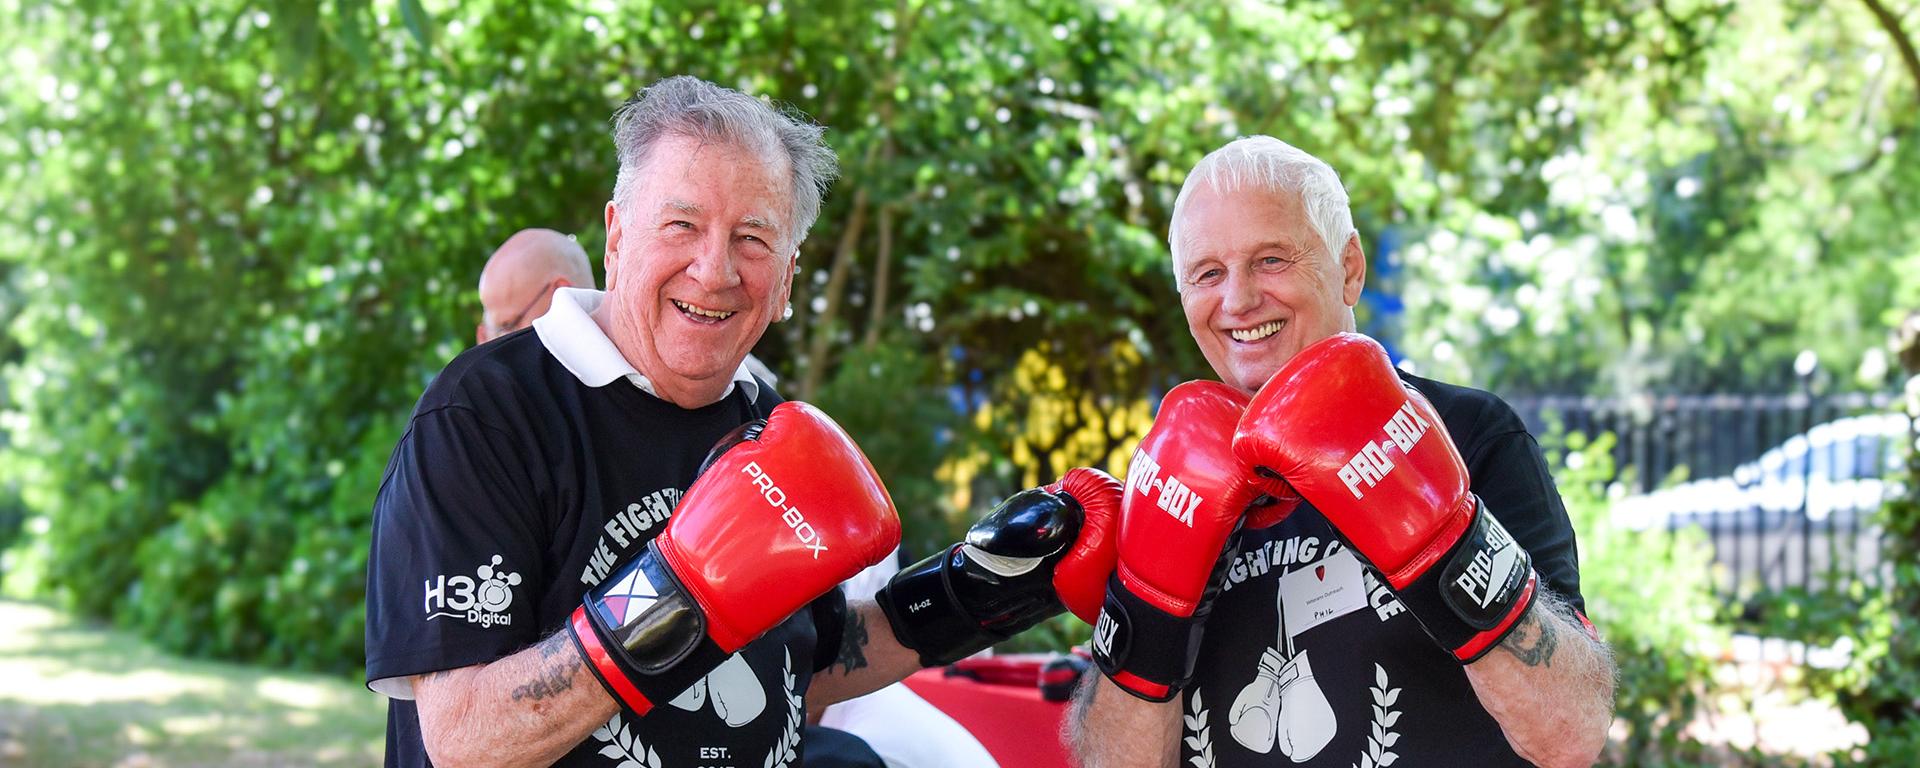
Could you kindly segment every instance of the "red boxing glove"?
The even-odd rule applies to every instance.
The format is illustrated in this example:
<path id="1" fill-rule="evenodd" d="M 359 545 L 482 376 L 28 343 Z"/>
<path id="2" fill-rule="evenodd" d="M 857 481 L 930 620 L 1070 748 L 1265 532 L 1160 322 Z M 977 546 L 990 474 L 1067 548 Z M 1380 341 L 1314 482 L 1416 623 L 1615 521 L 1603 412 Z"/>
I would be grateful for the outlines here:
<path id="1" fill-rule="evenodd" d="M 1385 351 L 1370 338 L 1356 334 L 1340 334 L 1307 347 L 1281 368 L 1252 400 L 1234 438 L 1234 450 L 1245 462 L 1280 475 L 1316 507 L 1358 554 L 1380 572 L 1433 639 L 1463 662 L 1472 662 L 1498 643 L 1530 606 L 1537 581 L 1528 556 L 1469 489 L 1469 477 L 1459 453 L 1429 401 L 1399 379 Z"/>
<path id="2" fill-rule="evenodd" d="M 1142 699 L 1169 701 L 1192 677 L 1205 621 L 1227 565 L 1235 554 L 1227 544 L 1251 506 L 1270 504 L 1282 484 L 1258 477 L 1231 453 L 1231 435 L 1248 399 L 1226 384 L 1208 381 L 1183 383 L 1167 393 L 1153 426 L 1138 447 L 1130 464 L 1120 522 L 1118 565 L 1108 585 L 1105 604 L 1094 631 L 1094 656 L 1102 671 L 1119 686 Z"/>
<path id="3" fill-rule="evenodd" d="M 644 715 L 656 703 L 678 695 L 738 650 L 862 569 L 880 561 L 899 543 L 899 521 L 883 484 L 856 445 L 824 413 L 802 402 L 783 402 L 762 422 L 751 422 L 728 437 L 677 506 L 665 529 L 637 556 L 589 592 L 567 625 L 592 671 L 613 697 L 637 715 Z"/>
<path id="4" fill-rule="evenodd" d="M 1118 555 L 1118 529 L 1121 511 L 1122 493 L 1119 482 L 1104 472 L 1077 467 L 1044 489 L 1053 493 L 1066 495 L 1077 500 L 1085 512 L 1073 549 L 1055 566 L 1052 580 L 1057 596 L 1067 609 L 1091 626 L 1096 622 L 1104 597 L 1108 580 L 1114 571 Z"/>

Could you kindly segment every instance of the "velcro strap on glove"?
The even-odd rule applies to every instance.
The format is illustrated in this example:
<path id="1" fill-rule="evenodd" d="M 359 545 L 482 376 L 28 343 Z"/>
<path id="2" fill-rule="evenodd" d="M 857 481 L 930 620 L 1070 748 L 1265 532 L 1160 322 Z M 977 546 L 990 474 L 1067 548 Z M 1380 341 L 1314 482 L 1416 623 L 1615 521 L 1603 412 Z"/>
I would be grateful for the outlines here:
<path id="1" fill-rule="evenodd" d="M 581 606 L 571 616 L 567 627 L 588 668 L 609 694 L 635 715 L 643 715 L 656 704 L 675 698 L 728 658 L 705 632 L 705 617 L 651 546 L 627 568 L 619 569 L 605 582 L 588 591 Z"/>
<path id="2" fill-rule="evenodd" d="M 1433 567 L 1398 592 L 1399 598 L 1436 642 L 1465 664 L 1477 660 L 1504 639 L 1531 606 L 1537 582 L 1529 553 L 1518 544 L 1477 497 L 1474 519 L 1460 539 Z"/>
<path id="3" fill-rule="evenodd" d="M 965 557 L 962 546 L 954 545 L 943 555 L 925 559 L 896 574 L 876 596 L 894 634 L 903 646 L 918 652 L 921 666 L 945 666 L 1007 638 L 985 629 L 952 591 L 945 569 L 961 567 L 960 559 Z"/>
<path id="4" fill-rule="evenodd" d="M 1094 629 L 1092 643 L 1096 665 L 1118 686 L 1139 698 L 1159 702 L 1171 700 L 1192 679 L 1204 627 L 1204 616 L 1177 617 L 1143 600 L 1122 584 L 1116 573 L 1110 580 L 1106 600 Z"/>

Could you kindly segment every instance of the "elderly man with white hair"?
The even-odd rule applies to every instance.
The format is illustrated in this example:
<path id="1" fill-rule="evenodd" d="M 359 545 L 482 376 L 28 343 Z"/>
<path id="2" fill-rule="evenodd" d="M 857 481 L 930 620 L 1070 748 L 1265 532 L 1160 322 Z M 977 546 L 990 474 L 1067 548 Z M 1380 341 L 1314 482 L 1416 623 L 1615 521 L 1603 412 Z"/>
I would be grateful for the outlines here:
<path id="1" fill-rule="evenodd" d="M 1609 650 L 1583 616 L 1573 531 L 1537 444 L 1509 406 L 1490 393 L 1396 371 L 1377 342 L 1353 332 L 1367 264 L 1340 179 L 1329 165 L 1275 138 L 1240 138 L 1205 157 L 1189 175 L 1174 205 L 1169 236 L 1175 279 L 1187 326 L 1220 382 L 1190 382 L 1170 391 L 1130 467 L 1120 524 L 1118 565 L 1093 639 L 1102 676 L 1090 676 L 1077 697 L 1068 735 L 1087 767 L 1176 766 L 1589 765 L 1598 757 L 1610 722 L 1614 671 Z"/>

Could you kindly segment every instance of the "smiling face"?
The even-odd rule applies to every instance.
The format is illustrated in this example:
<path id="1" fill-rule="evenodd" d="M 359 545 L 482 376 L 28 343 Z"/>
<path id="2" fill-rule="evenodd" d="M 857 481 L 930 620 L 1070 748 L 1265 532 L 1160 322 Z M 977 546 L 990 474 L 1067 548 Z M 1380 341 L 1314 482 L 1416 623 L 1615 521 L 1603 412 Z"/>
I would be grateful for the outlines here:
<path id="1" fill-rule="evenodd" d="M 790 243 L 792 196 L 787 168 L 743 147 L 669 135 L 654 146 L 625 212 L 607 204 L 606 300 L 594 316 L 626 359 L 652 383 L 658 396 L 683 407 L 699 407 L 720 399 L 733 373 L 788 301 L 796 251 Z"/>
<path id="2" fill-rule="evenodd" d="M 1312 228 L 1298 193 L 1245 188 L 1226 194 L 1206 184 L 1194 189 L 1180 212 L 1183 246 L 1174 266 L 1188 327 L 1212 368 L 1225 383 L 1252 394 L 1293 355 L 1314 342 L 1354 328 L 1353 307 L 1359 299 L 1365 276 L 1365 260 L 1357 238 L 1348 238 L 1337 260 L 1328 254 L 1321 236 Z"/>

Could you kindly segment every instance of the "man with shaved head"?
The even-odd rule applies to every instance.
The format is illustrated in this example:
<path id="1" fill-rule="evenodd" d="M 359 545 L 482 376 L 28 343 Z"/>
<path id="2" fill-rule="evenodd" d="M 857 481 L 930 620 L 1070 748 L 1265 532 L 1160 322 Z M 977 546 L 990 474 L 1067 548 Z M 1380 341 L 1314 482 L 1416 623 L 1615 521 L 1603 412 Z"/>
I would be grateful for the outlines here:
<path id="1" fill-rule="evenodd" d="M 529 228 L 515 233 L 492 254 L 482 272 L 478 289 L 483 306 L 483 318 L 476 328 L 476 341 L 482 343 L 529 326 L 534 319 L 547 313 L 555 290 L 567 287 L 593 288 L 594 280 L 586 253 L 573 238 L 551 229 Z"/>

